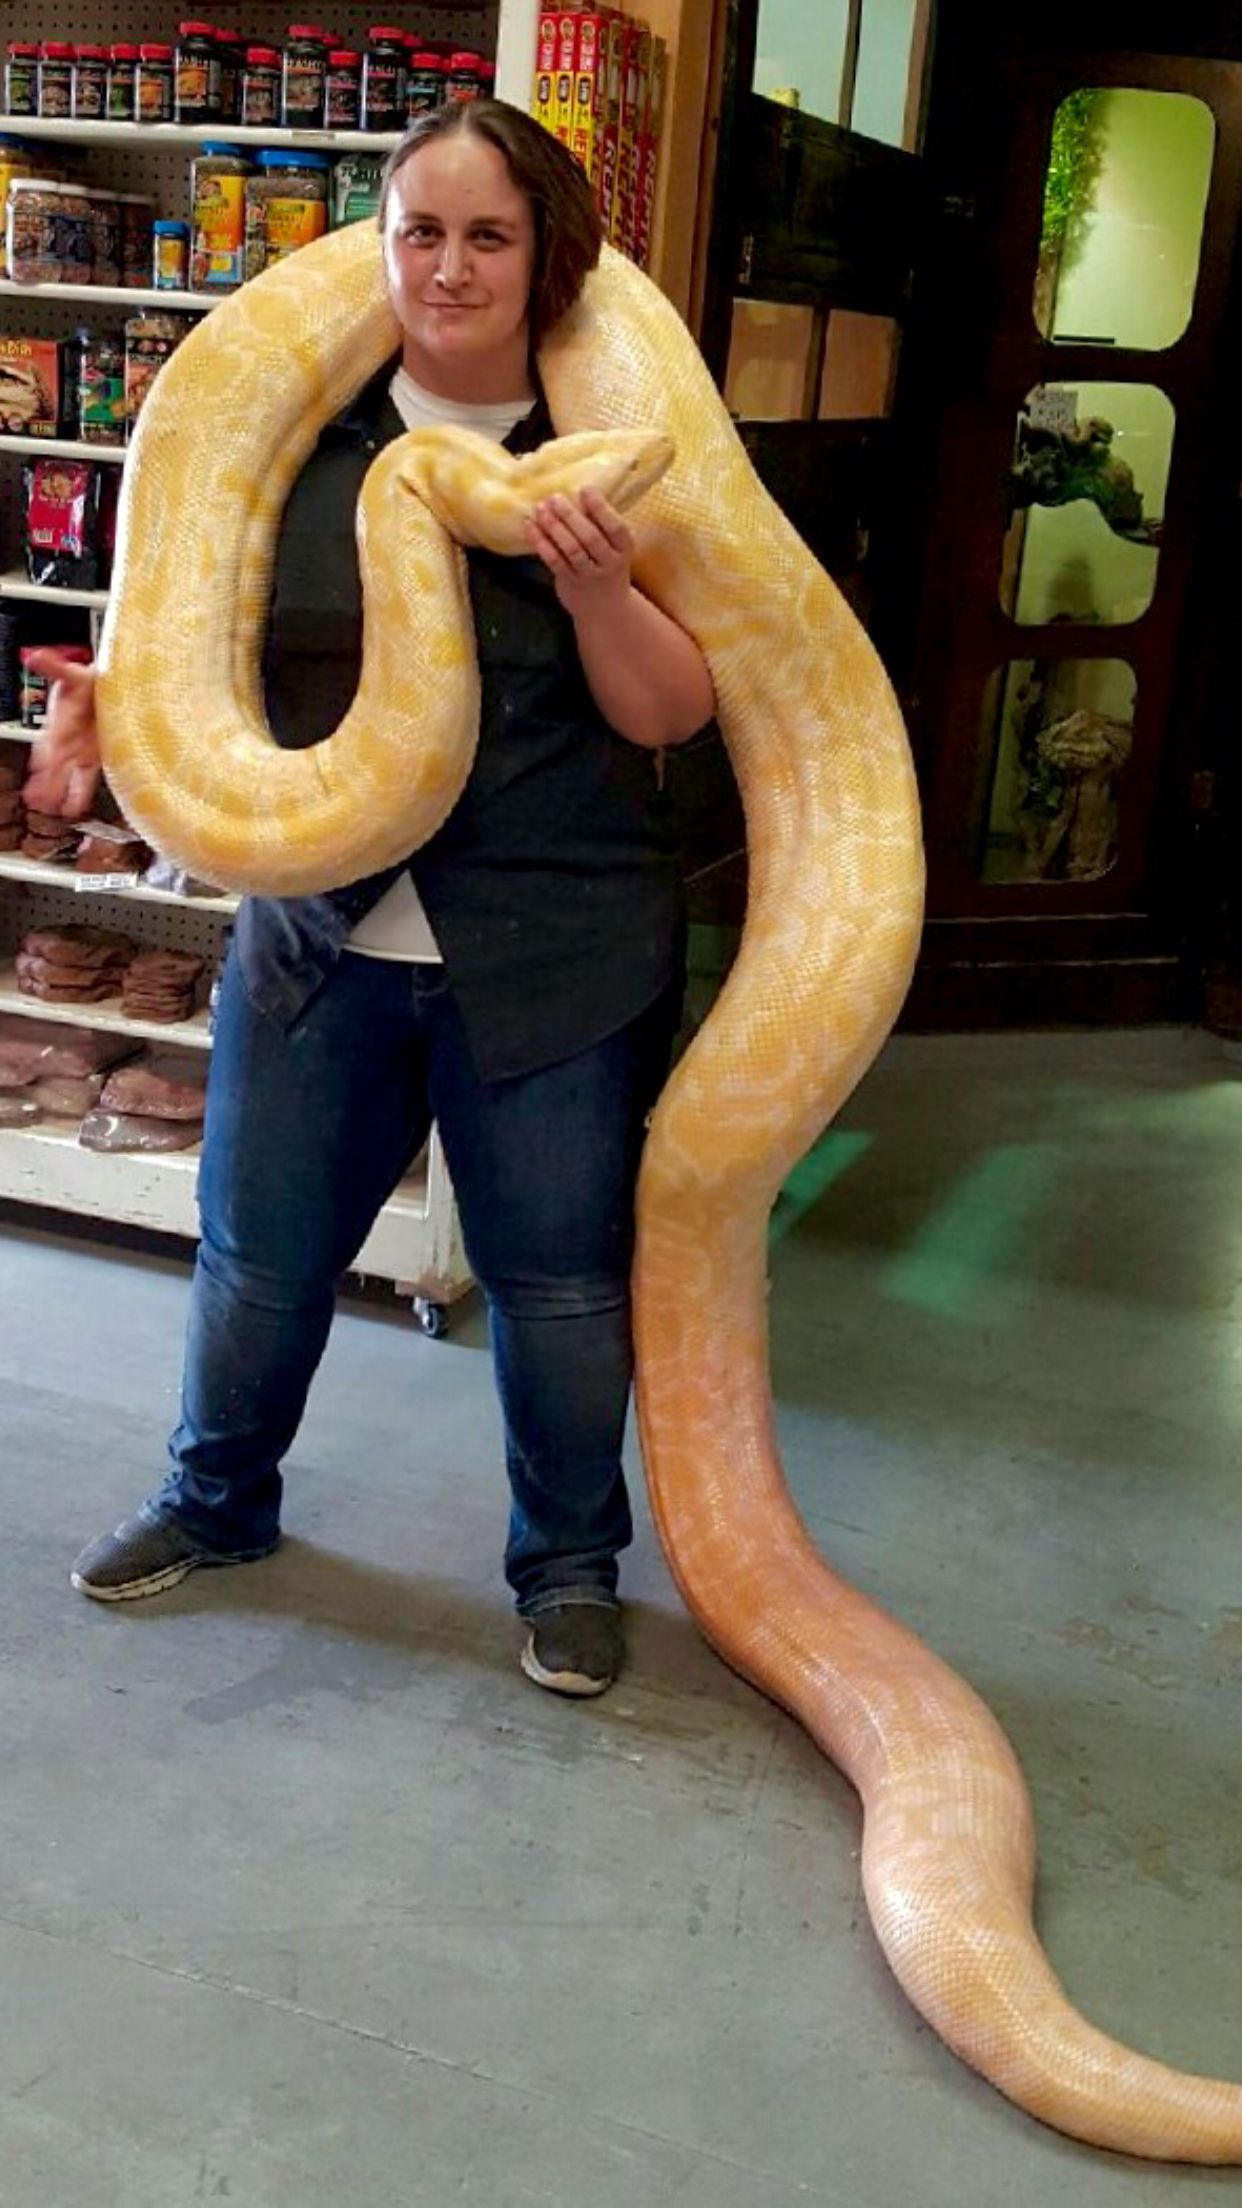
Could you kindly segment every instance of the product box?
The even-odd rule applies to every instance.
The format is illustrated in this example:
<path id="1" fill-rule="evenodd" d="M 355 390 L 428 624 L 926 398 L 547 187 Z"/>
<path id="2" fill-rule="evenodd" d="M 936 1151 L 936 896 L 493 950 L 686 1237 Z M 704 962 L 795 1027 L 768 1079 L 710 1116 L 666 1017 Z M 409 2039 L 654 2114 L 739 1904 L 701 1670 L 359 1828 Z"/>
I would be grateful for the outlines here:
<path id="1" fill-rule="evenodd" d="M 609 218 L 609 234 L 612 243 L 625 253 L 631 252 L 635 229 L 637 170 L 641 93 L 649 78 L 652 37 L 647 25 L 636 22 L 625 23 L 620 79 L 620 104 L 616 177 Z"/>
<path id="2" fill-rule="evenodd" d="M 602 102 L 596 194 L 605 236 L 611 238 L 613 209 L 617 196 L 623 75 L 624 71 L 627 25 L 623 17 L 615 16 L 609 20 L 604 44 Z"/>
<path id="3" fill-rule="evenodd" d="M 0 336 L 0 431 L 6 434 L 52 438 L 65 434 L 76 435 L 76 347 L 69 343 L 46 339 Z"/>
<path id="4" fill-rule="evenodd" d="M 548 12 L 540 14 L 538 26 L 535 76 L 531 104 L 531 113 L 551 134 L 556 135 L 555 86 L 559 18 L 556 13 Z"/>
<path id="5" fill-rule="evenodd" d="M 611 8 L 582 11 L 577 17 L 577 40 L 575 56 L 573 106 L 570 141 L 571 149 L 593 183 L 598 184 L 601 164 L 606 81 L 608 27 L 617 15 Z"/>
<path id="6" fill-rule="evenodd" d="M 662 38 L 652 37 L 650 67 L 638 138 L 637 182 L 632 257 L 645 270 L 649 265 L 651 248 L 660 144 L 663 129 L 667 71 L 667 44 Z"/>
<path id="7" fill-rule="evenodd" d="M 555 135 L 566 144 L 570 144 L 573 116 L 574 74 L 577 43 L 578 11 L 560 12 L 556 18 L 556 56 L 554 86 L 553 124 Z"/>

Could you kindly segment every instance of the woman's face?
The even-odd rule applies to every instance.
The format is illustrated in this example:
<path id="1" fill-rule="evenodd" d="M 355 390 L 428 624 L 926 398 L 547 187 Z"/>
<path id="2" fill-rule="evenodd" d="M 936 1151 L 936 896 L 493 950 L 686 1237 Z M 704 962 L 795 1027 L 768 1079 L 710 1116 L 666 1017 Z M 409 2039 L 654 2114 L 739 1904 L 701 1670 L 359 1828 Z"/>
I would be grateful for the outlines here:
<path id="1" fill-rule="evenodd" d="M 534 220 L 529 201 L 513 180 L 503 154 L 487 140 L 466 130 L 430 139 L 401 166 L 390 187 L 384 219 L 384 257 L 390 297 L 404 334 L 402 362 L 417 383 L 439 395 L 467 402 L 497 402 L 524 396 L 530 391 L 528 309 L 535 250 Z"/>

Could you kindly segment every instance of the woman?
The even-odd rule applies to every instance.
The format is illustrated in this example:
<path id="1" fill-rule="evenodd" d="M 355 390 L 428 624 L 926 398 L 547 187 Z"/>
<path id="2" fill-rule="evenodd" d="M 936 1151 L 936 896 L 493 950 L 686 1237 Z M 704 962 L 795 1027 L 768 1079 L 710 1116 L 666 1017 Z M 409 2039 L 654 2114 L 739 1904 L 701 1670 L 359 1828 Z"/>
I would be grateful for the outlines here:
<path id="1" fill-rule="evenodd" d="M 659 791 L 659 751 L 699 732 L 714 709 L 709 674 L 694 643 L 631 584 L 629 530 L 604 498 L 544 503 L 528 521 L 529 558 L 467 557 L 482 684 L 480 749 L 466 790 L 441 832 L 402 868 L 321 898 L 244 903 L 220 992 L 200 1179 L 201 1241 L 194 1275 L 181 1411 L 164 1488 L 76 1560 L 72 1583 L 97 1600 L 131 1599 L 168 1588 L 197 1566 L 255 1560 L 278 1541 L 281 1475 L 331 1323 L 335 1285 L 436 1119 L 454 1181 L 468 1256 L 488 1304 L 512 1498 L 505 1572 L 528 1628 L 521 1663 L 537 1684 L 577 1696 L 603 1692 L 623 1660 L 616 1559 L 632 1533 L 620 1451 L 631 1373 L 629 1286 L 634 1186 L 645 1118 L 665 1076 L 683 990 L 683 929 L 677 855 Z M 519 111 L 490 101 L 421 117 L 388 162 L 380 217 L 387 282 L 401 332 L 401 356 L 325 434 L 295 487 L 282 526 L 265 669 L 270 723 L 282 743 L 315 742 L 339 720 L 357 681 L 361 612 L 353 530 L 358 490 L 376 449 L 404 427 L 460 422 L 525 451 L 552 434 L 533 365 L 541 337 L 574 302 L 599 252 L 599 223 L 585 179 L 568 152 Z M 91 673 L 46 653 L 51 711 L 32 758 L 31 805 L 79 817 L 89 809 L 99 771 Z"/>

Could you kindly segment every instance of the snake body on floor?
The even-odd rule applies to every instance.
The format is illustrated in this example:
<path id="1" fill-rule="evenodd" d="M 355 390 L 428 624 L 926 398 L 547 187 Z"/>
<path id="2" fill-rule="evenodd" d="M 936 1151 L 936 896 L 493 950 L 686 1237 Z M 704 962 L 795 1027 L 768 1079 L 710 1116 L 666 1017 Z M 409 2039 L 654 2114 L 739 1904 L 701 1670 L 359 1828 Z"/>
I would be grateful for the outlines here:
<path id="1" fill-rule="evenodd" d="M 898 708 L 872 648 L 845 603 L 758 482 L 694 345 L 656 286 L 611 251 L 539 357 L 555 427 L 579 442 L 546 447 L 527 464 L 444 432 L 420 432 L 387 448 L 367 477 L 359 528 L 366 605 L 363 677 L 355 704 L 334 737 L 307 753 L 278 751 L 264 725 L 258 665 L 279 519 L 290 488 L 322 427 L 397 348 L 375 231 L 360 225 L 301 251 L 218 308 L 164 368 L 144 409 L 124 487 L 117 573 L 101 648 L 100 713 L 106 772 L 128 818 L 162 852 L 223 887 L 278 895 L 323 890 L 401 858 L 434 831 L 466 781 L 477 731 L 477 680 L 458 536 L 522 550 L 521 514 L 567 463 L 635 509 L 636 581 L 696 639 L 709 665 L 747 820 L 750 902 L 737 964 L 658 1105 L 640 1177 L 635 1295 L 638 1411 L 654 1516 L 683 1597 L 722 1659 L 795 1715 L 858 1788 L 864 1808 L 863 1884 L 879 1943 L 910 1999 L 956 2052 L 1033 2115 L 1083 2139 L 1138 2155 L 1206 2162 L 1242 2161 L 1242 2087 L 1180 2074 L 1131 2052 L 1085 2023 L 1058 1984 L 1033 1931 L 1034 1839 L 1027 1791 L 1008 1741 L 977 1696 L 912 1634 L 835 1574 L 810 1543 L 787 1492 L 774 1439 L 765 1309 L 767 1216 L 782 1179 L 848 1097 L 888 1034 L 906 991 L 920 934 L 923 878 L 916 788 Z"/>

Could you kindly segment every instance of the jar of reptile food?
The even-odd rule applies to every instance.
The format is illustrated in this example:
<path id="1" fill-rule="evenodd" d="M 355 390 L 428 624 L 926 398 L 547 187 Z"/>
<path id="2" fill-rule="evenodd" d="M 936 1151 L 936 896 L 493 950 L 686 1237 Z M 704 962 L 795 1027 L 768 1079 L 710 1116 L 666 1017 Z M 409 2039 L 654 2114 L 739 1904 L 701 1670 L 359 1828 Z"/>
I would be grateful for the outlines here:
<path id="1" fill-rule="evenodd" d="M 323 127 L 328 44 L 315 26 L 293 24 L 289 30 L 283 61 L 282 120 L 289 127 L 311 129 Z"/>
<path id="2" fill-rule="evenodd" d="M 122 285 L 126 288 L 146 288 L 150 285 L 152 262 L 152 235 L 154 204 L 150 198 L 139 194 L 119 194 L 121 230 L 120 259 Z"/>
<path id="3" fill-rule="evenodd" d="M 71 44 L 49 41 L 41 44 L 38 68 L 38 112 L 41 117 L 62 120 L 72 118 L 74 49 Z"/>
<path id="4" fill-rule="evenodd" d="M 106 119 L 113 121 L 134 121 L 136 113 L 136 78 L 139 50 L 136 44 L 121 42 L 111 46 L 106 97 Z"/>
<path id="5" fill-rule="evenodd" d="M 245 274 L 246 209 L 248 180 L 253 176 L 253 163 L 234 145 L 208 141 L 192 165 L 190 285 L 195 290 L 231 290 L 240 285 Z"/>
<path id="6" fill-rule="evenodd" d="M 173 219 L 157 219 L 153 226 L 153 289 L 184 292 L 189 285 L 190 231 L 188 223 Z"/>
<path id="7" fill-rule="evenodd" d="M 38 72 L 39 48 L 37 44 L 13 40 L 8 44 L 5 72 L 5 106 L 9 115 L 33 117 L 38 111 Z"/>
<path id="8" fill-rule="evenodd" d="M 221 105 L 221 65 L 220 50 L 213 26 L 206 21 L 188 20 L 180 24 L 176 51 L 174 95 L 176 119 L 179 124 L 202 124 L 218 119 Z"/>
<path id="9" fill-rule="evenodd" d="M 281 58 L 277 49 L 253 44 L 247 50 L 241 90 L 241 123 L 248 127 L 263 127 L 279 124 L 281 111 Z"/>
<path id="10" fill-rule="evenodd" d="M 74 120 L 101 120 L 105 116 L 109 58 L 108 48 L 99 45 L 83 44 L 75 48 L 72 100 L 72 112 Z"/>
<path id="11" fill-rule="evenodd" d="M 447 66 L 447 61 L 439 55 L 421 50 L 413 50 L 410 55 L 407 83 L 407 118 L 411 120 L 423 113 L 432 111 L 444 103 Z"/>
<path id="12" fill-rule="evenodd" d="M 362 55 L 346 48 L 329 53 L 325 92 L 325 111 L 326 127 L 331 130 L 357 130 L 360 124 Z"/>
<path id="13" fill-rule="evenodd" d="M 6 266 L 11 281 L 31 284 L 90 283 L 94 267 L 89 199 L 78 186 L 35 178 L 16 177 L 9 185 L 6 212 Z"/>
<path id="14" fill-rule="evenodd" d="M 450 105 L 478 100 L 484 96 L 485 86 L 483 56 L 470 50 L 451 53 L 445 84 L 445 102 Z"/>
<path id="15" fill-rule="evenodd" d="M 245 275 L 249 279 L 325 234 L 328 228 L 329 167 L 328 157 L 307 151 L 261 151 L 258 172 L 246 181 Z"/>
<path id="16" fill-rule="evenodd" d="M 175 78 L 172 45 L 153 42 L 140 45 L 136 82 L 136 120 L 146 125 L 173 121 L 175 97 Z"/>
<path id="17" fill-rule="evenodd" d="M 363 128 L 369 131 L 392 132 L 402 130 L 406 117 L 407 48 L 404 31 L 394 26 L 375 26 L 368 33 L 368 47 L 363 66 L 361 109 Z"/>
<path id="18" fill-rule="evenodd" d="M 125 325 L 125 387 L 126 435 L 132 435 L 134 425 L 157 374 L 192 326 L 192 317 L 147 310 L 129 318 Z"/>
<path id="19" fill-rule="evenodd" d="M 119 195 L 92 183 L 86 187 L 89 199 L 93 266 L 92 281 L 97 285 L 115 287 L 121 283 L 121 203 Z"/>

